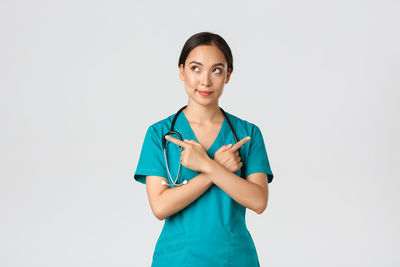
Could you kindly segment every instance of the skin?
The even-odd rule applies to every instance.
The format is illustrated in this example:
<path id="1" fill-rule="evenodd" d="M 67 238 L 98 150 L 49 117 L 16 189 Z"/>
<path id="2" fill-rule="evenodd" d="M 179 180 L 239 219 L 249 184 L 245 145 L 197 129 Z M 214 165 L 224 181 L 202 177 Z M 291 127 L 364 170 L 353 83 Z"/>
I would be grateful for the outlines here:
<path id="1" fill-rule="evenodd" d="M 181 154 L 182 165 L 190 169 L 200 172 L 200 174 L 193 178 L 184 185 L 171 188 L 167 185 L 162 185 L 160 181 L 169 181 L 165 178 L 158 176 L 146 176 L 146 190 L 152 211 L 157 218 L 161 220 L 183 209 L 203 194 L 213 183 L 219 187 L 238 203 L 254 211 L 259 214 L 263 213 L 267 206 L 269 193 L 266 173 L 253 173 L 244 179 L 234 173 L 243 166 L 237 150 L 251 139 L 246 137 L 234 145 L 230 144 L 221 146 L 215 153 L 213 160 L 206 153 L 219 133 L 224 117 L 218 105 L 219 98 L 222 94 L 225 84 L 229 81 L 232 70 L 228 70 L 225 55 L 214 45 L 200 45 L 193 49 L 189 54 L 185 62 L 185 66 L 181 65 L 179 69 L 179 77 L 184 82 L 186 92 L 188 96 L 188 105 L 183 111 L 198 141 L 192 140 L 180 140 L 167 135 L 166 139 L 184 148 Z M 213 92 L 208 96 L 199 95 L 199 91 Z"/>

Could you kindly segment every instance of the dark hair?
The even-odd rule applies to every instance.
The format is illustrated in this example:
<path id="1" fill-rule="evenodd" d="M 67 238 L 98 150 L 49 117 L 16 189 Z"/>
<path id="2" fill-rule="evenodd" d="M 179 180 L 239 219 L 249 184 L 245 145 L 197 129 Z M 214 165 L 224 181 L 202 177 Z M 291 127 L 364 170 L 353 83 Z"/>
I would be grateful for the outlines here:
<path id="1" fill-rule="evenodd" d="M 179 59 L 178 64 L 178 68 L 182 63 L 185 67 L 185 61 L 189 53 L 196 47 L 200 45 L 216 45 L 226 57 L 228 68 L 228 72 L 230 68 L 233 72 L 233 59 L 231 50 L 229 46 L 223 38 L 219 35 L 214 33 L 208 32 L 201 32 L 191 36 L 185 43 L 182 49 Z"/>

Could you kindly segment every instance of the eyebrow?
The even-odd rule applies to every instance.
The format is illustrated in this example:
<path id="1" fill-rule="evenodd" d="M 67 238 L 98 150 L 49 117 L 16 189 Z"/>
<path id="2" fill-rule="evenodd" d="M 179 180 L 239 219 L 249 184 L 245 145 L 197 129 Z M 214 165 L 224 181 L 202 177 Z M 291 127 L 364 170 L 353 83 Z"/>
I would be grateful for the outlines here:
<path id="1" fill-rule="evenodd" d="M 220 66 L 218 65 L 225 67 L 225 65 L 224 64 L 220 62 L 220 63 L 213 64 L 212 67 L 216 66 Z M 195 61 L 192 61 L 188 64 L 192 64 L 192 63 L 201 65 L 202 67 L 203 65 L 203 64 L 199 62 Z"/>

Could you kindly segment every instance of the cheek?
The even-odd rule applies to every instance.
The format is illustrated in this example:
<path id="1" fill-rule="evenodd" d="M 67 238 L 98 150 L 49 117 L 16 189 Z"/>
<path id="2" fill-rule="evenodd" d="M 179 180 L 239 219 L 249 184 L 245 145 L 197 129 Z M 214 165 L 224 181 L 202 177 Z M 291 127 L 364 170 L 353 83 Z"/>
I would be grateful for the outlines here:
<path id="1" fill-rule="evenodd" d="M 221 88 L 221 91 L 224 86 L 225 84 L 225 79 L 222 75 L 221 77 L 218 77 L 213 80 L 213 83 L 216 88 Z"/>
<path id="2" fill-rule="evenodd" d="M 216 82 L 219 84 L 217 85 L 223 86 L 225 84 L 226 78 L 224 76 L 220 76 L 220 78 L 219 76 L 217 80 L 216 78 Z"/>
<path id="3" fill-rule="evenodd" d="M 186 79 L 185 80 L 185 86 L 187 93 L 191 94 L 195 92 L 193 91 L 198 87 L 199 83 L 197 79 L 195 77 L 191 77 Z"/>
<path id="4" fill-rule="evenodd" d="M 186 83 L 190 86 L 192 87 L 197 85 L 198 83 L 198 78 L 194 75 L 189 75 L 191 76 L 187 76 Z"/>

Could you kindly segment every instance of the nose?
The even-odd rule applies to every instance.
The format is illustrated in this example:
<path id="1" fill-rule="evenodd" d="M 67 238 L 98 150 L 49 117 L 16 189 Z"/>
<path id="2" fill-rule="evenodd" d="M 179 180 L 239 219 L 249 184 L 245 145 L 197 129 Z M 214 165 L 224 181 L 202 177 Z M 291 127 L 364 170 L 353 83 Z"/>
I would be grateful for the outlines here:
<path id="1" fill-rule="evenodd" d="M 211 81 L 210 74 L 206 72 L 204 72 L 204 76 L 203 74 L 201 85 L 206 87 L 211 86 Z"/>

